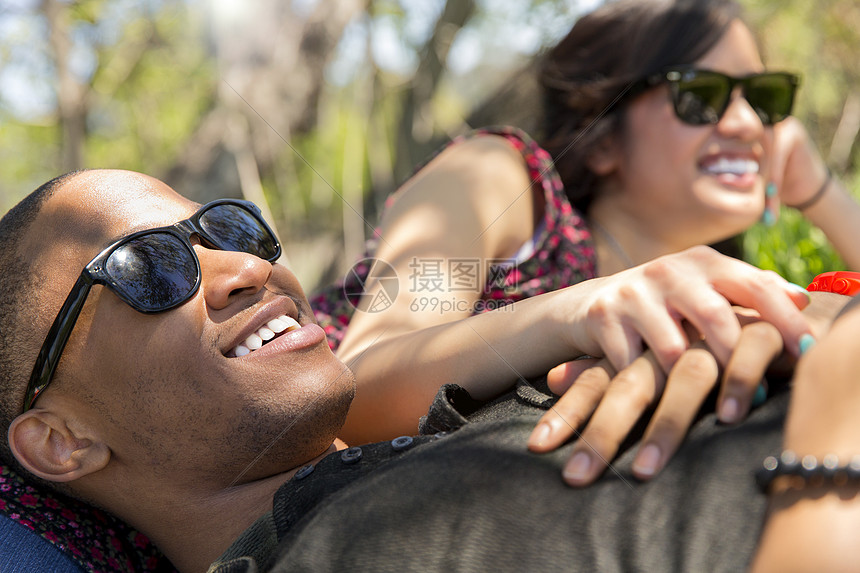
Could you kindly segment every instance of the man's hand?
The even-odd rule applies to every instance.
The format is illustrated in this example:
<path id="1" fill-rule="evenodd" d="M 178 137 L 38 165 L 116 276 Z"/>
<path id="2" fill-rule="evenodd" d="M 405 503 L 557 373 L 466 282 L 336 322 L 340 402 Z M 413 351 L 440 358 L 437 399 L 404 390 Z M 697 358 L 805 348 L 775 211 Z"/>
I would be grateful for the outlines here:
<path id="1" fill-rule="evenodd" d="M 600 476 L 617 453 L 619 447 L 644 413 L 656 405 L 656 410 L 646 430 L 633 466 L 634 475 L 642 480 L 655 476 L 678 448 L 701 405 L 720 379 L 720 369 L 716 359 L 701 341 L 684 352 L 667 377 L 650 351 L 637 358 L 631 365 L 618 373 L 604 360 L 583 372 L 541 420 L 530 438 L 529 446 L 533 451 L 544 452 L 557 448 L 569 439 L 588 420 L 586 428 L 579 437 L 562 475 L 568 484 L 576 486 L 588 485 Z M 721 421 L 733 423 L 746 416 L 769 363 L 782 352 L 782 338 L 774 326 L 764 322 L 757 322 L 742 329 L 739 350 L 732 357 L 724 375 L 718 411 Z M 550 377 L 552 390 L 559 391 L 573 372 L 568 363 L 553 371 Z"/>
<path id="2" fill-rule="evenodd" d="M 739 341 L 721 377 L 718 362 L 702 341 L 696 342 L 678 360 L 667 377 L 650 351 L 638 358 L 628 367 L 617 373 L 606 360 L 589 359 L 566 363 L 552 370 L 548 376 L 549 387 L 562 398 L 544 415 L 530 437 L 529 446 L 533 451 L 542 452 L 554 450 L 576 434 L 579 438 L 564 473 L 565 481 L 574 486 L 587 485 L 600 476 L 636 423 L 647 410 L 656 409 L 644 435 L 632 470 L 639 479 L 649 479 L 658 473 L 676 451 L 705 399 L 717 383 L 722 380 L 717 406 L 718 418 L 725 423 L 737 423 L 746 416 L 768 368 L 778 357 L 781 370 L 793 367 L 794 357 L 783 352 L 783 340 L 777 328 L 739 309 L 738 318 L 743 325 Z M 830 293 L 815 293 L 804 313 L 816 338 L 823 335 L 848 298 Z M 580 436 L 577 431 L 587 423 L 586 428 Z"/>

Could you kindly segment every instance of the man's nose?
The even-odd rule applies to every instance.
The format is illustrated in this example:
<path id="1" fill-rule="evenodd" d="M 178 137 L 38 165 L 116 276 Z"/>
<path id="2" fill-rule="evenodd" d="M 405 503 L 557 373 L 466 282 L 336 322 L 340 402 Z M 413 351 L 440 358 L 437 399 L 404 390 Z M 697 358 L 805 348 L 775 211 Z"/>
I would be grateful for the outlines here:
<path id="1" fill-rule="evenodd" d="M 201 266 L 202 282 L 201 288 L 208 306 L 215 309 L 221 309 L 226 307 L 238 298 L 249 294 L 253 295 L 260 291 L 268 281 L 272 273 L 272 263 L 253 255 L 243 252 L 227 251 L 211 249 L 198 245 L 195 249 Z"/>

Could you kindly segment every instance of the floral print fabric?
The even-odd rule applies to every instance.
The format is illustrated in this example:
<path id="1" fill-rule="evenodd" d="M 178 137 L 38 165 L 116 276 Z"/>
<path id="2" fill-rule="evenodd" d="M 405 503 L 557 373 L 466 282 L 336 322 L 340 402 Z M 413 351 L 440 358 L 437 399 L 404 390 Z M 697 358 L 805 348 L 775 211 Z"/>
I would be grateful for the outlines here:
<path id="1" fill-rule="evenodd" d="M 572 285 L 596 276 L 595 250 L 591 234 L 582 216 L 571 206 L 550 155 L 521 130 L 507 127 L 481 129 L 456 139 L 442 149 L 455 145 L 469 138 L 493 135 L 503 137 L 522 155 L 535 193 L 544 196 L 544 217 L 533 238 L 534 248 L 530 256 L 489 277 L 481 296 L 485 304 L 475 305 L 475 313 L 486 311 L 497 307 L 489 301 L 512 302 Z M 341 342 L 355 310 L 355 302 L 344 294 L 360 292 L 370 270 L 369 264 L 357 264 L 343 280 L 312 295 L 310 300 L 319 324 L 324 328 L 331 348 L 335 351 Z M 375 237 L 367 243 L 364 258 L 372 258 L 378 241 Z"/>
<path id="2" fill-rule="evenodd" d="M 0 512 L 49 541 L 82 566 L 86 571 L 105 572 L 175 572 L 175 568 L 155 547 L 145 535 L 135 530 L 117 518 L 103 511 L 29 483 L 20 474 L 3 464 L 0 468 Z"/>

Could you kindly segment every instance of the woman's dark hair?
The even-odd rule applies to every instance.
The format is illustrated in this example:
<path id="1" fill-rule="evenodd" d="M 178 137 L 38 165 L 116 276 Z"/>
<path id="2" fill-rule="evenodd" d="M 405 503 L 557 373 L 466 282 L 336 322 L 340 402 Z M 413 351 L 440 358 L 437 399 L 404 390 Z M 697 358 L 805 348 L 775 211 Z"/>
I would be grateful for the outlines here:
<path id="1" fill-rule="evenodd" d="M 733 0 L 618 0 L 605 5 L 579 19 L 566 37 L 543 57 L 539 77 L 544 99 L 544 119 L 539 143 L 552 154 L 571 203 L 585 214 L 596 192 L 598 177 L 587 166 L 588 153 L 607 138 L 620 133 L 624 98 L 620 96 L 636 82 L 669 66 L 689 64 L 703 57 L 721 38 L 733 20 L 740 16 L 740 6 Z"/>

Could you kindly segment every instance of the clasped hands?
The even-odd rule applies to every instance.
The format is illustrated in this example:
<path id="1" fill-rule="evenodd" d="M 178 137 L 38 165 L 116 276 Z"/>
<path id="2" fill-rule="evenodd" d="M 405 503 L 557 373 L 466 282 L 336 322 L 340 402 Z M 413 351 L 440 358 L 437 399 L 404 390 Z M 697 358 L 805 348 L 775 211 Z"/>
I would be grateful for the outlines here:
<path id="1" fill-rule="evenodd" d="M 766 371 L 778 357 L 783 364 L 793 364 L 804 346 L 822 333 L 845 299 L 829 293 L 811 306 L 809 294 L 772 273 L 723 256 L 707 248 L 695 248 L 603 279 L 588 307 L 586 321 L 595 357 L 568 362 L 553 369 L 548 376 L 549 388 L 561 397 L 541 419 L 529 439 L 529 448 L 536 452 L 552 451 L 576 435 L 577 439 L 562 476 L 569 485 L 584 486 L 596 480 L 615 456 L 624 440 L 646 411 L 654 409 L 632 466 L 635 477 L 645 480 L 657 475 L 678 448 L 706 398 L 718 383 L 717 418 L 724 423 L 737 423 L 746 416 L 755 398 L 766 390 L 760 387 Z M 578 349 L 590 343 L 578 341 Z"/>

